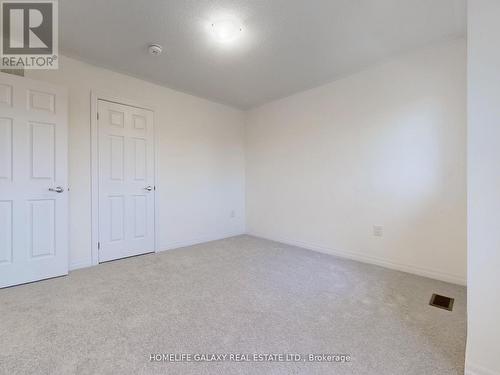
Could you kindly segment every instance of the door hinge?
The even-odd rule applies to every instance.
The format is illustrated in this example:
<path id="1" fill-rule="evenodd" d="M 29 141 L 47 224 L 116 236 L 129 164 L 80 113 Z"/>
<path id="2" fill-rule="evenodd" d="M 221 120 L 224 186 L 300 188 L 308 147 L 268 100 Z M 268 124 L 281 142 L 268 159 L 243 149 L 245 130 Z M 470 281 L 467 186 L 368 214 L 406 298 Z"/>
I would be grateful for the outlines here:
<path id="1" fill-rule="evenodd" d="M 99 241 L 97 245 L 97 246 L 98 249 L 99 251 L 101 246 Z"/>
<path id="2" fill-rule="evenodd" d="M 99 120 L 99 112 L 97 112 L 97 120 Z"/>

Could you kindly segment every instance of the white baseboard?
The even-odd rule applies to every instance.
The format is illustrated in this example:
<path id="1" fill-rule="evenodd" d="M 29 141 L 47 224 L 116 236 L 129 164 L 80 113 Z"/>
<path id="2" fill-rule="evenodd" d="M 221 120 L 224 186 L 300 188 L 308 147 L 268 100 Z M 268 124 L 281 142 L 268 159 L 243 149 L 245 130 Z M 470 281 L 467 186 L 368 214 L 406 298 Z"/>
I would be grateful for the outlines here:
<path id="1" fill-rule="evenodd" d="M 160 252 L 190 246 L 203 243 L 222 239 L 236 236 L 245 234 L 244 231 L 237 231 L 233 232 L 229 232 L 224 234 L 220 234 L 210 235 L 192 239 L 188 239 L 181 241 L 177 241 L 168 243 L 160 247 L 159 253 Z M 79 269 L 90 267 L 92 266 L 91 260 L 82 260 L 76 261 L 70 263 L 69 267 L 69 271 L 73 271 Z"/>
<path id="2" fill-rule="evenodd" d="M 258 237 L 291 245 L 301 247 L 307 249 L 324 253 L 365 263 L 373 264 L 387 268 L 405 272 L 438 280 L 460 285 L 466 285 L 466 279 L 461 276 L 445 273 L 437 270 L 429 269 L 411 265 L 395 262 L 376 257 L 368 256 L 364 254 L 357 253 L 334 249 L 321 245 L 285 238 L 281 238 L 267 235 L 255 232 L 249 232 L 246 234 Z"/>
<path id="3" fill-rule="evenodd" d="M 465 374 L 466 375 L 500 375 L 500 373 L 498 372 L 493 371 L 477 365 L 469 363 L 466 363 Z"/>
<path id="4" fill-rule="evenodd" d="M 222 234 L 216 234 L 204 236 L 201 237 L 172 242 L 159 246 L 159 250 L 156 252 L 161 252 L 175 249 L 190 246 L 208 242 L 219 240 L 236 236 L 245 234 L 245 231 L 237 231 L 233 232 L 230 232 Z"/>
<path id="5" fill-rule="evenodd" d="M 82 261 L 77 261 L 71 262 L 69 266 L 69 270 L 72 271 L 79 269 L 90 267 L 92 264 L 91 265 L 91 260 L 80 260 Z"/>

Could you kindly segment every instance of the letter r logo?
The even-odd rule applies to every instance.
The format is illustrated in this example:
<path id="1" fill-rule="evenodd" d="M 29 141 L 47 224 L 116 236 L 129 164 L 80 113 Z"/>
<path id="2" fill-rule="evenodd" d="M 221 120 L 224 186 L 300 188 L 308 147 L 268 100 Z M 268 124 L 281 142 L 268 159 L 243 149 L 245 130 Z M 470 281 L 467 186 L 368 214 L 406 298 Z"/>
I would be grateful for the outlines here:
<path id="1" fill-rule="evenodd" d="M 3 36 L 2 51 L 3 54 L 38 55 L 53 54 L 53 5 L 52 1 L 42 2 L 2 1 L 2 38 Z"/>

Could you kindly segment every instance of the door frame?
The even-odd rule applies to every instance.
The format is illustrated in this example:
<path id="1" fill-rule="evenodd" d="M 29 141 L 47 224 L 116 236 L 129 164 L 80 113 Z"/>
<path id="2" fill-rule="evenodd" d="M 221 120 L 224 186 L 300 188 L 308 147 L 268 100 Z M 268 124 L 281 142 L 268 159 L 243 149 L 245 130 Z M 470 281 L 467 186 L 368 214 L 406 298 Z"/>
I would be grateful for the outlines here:
<path id="1" fill-rule="evenodd" d="M 157 193 L 159 192 L 158 181 L 159 181 L 158 174 L 158 141 L 156 121 L 156 111 L 154 107 L 149 105 L 145 105 L 134 100 L 120 97 L 110 93 L 99 90 L 91 90 L 91 106 L 90 110 L 91 130 L 91 265 L 95 265 L 99 264 L 98 246 L 99 238 L 99 152 L 98 147 L 99 133 L 97 116 L 98 106 L 98 101 L 101 100 L 152 111 L 153 115 L 153 130 L 154 176 L 155 195 L 154 196 L 154 252 L 158 252 L 158 223 L 159 215 Z"/>

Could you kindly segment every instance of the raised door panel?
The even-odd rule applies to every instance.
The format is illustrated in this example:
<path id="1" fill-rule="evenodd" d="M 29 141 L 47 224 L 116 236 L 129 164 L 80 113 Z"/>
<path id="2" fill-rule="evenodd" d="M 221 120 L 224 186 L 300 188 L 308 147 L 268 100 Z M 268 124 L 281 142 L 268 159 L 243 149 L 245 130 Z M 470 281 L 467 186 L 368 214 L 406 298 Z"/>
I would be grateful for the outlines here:
<path id="1" fill-rule="evenodd" d="M 11 263 L 13 256 L 13 201 L 0 201 L 0 263 Z"/>
<path id="2" fill-rule="evenodd" d="M 30 257 L 35 258 L 51 256 L 55 256 L 56 234 L 56 204 L 54 199 L 45 199 L 43 200 L 33 200 L 29 201 L 29 227 Z"/>
<path id="3" fill-rule="evenodd" d="M 143 238 L 147 237 L 148 212 L 147 197 L 144 195 L 133 195 L 134 219 L 134 239 Z"/>
<path id="4" fill-rule="evenodd" d="M 30 158 L 31 164 L 31 179 L 46 179 L 55 180 L 55 160 L 55 124 L 37 123 L 32 122 L 30 125 L 30 134 L 31 154 Z"/>
<path id="5" fill-rule="evenodd" d="M 109 234 L 109 238 L 111 242 L 121 241 L 124 240 L 125 234 L 125 200 L 123 196 L 109 196 L 109 219 L 110 223 L 109 228 L 110 232 Z"/>
<path id="6" fill-rule="evenodd" d="M 115 181 L 124 181 L 125 156 L 124 137 L 120 136 L 111 135 L 109 138 L 109 150 L 110 160 L 109 164 L 110 168 L 109 173 L 109 179 Z"/>
<path id="7" fill-rule="evenodd" d="M 137 114 L 133 114 L 132 117 L 133 129 L 138 130 L 146 130 L 147 128 L 147 119 L 145 116 Z"/>
<path id="8" fill-rule="evenodd" d="M 0 83 L 0 107 L 11 107 L 12 105 L 13 90 L 13 86 L 8 84 Z"/>
<path id="9" fill-rule="evenodd" d="M 147 143 L 145 139 L 137 138 L 132 138 L 133 146 L 133 153 L 134 173 L 133 173 L 135 181 L 147 181 Z"/>
<path id="10" fill-rule="evenodd" d="M 28 109 L 32 111 L 40 111 L 44 112 L 55 113 L 56 109 L 55 106 L 56 100 L 56 96 L 52 93 L 48 92 L 44 92 L 30 89 L 28 92 Z"/>
<path id="11" fill-rule="evenodd" d="M 0 180 L 12 180 L 13 160 L 13 123 L 12 119 L 8 118 L 0 118 Z"/>
<path id="12" fill-rule="evenodd" d="M 109 116 L 109 124 L 115 127 L 122 128 L 126 127 L 125 126 L 125 116 L 124 112 L 110 109 L 108 112 Z"/>

